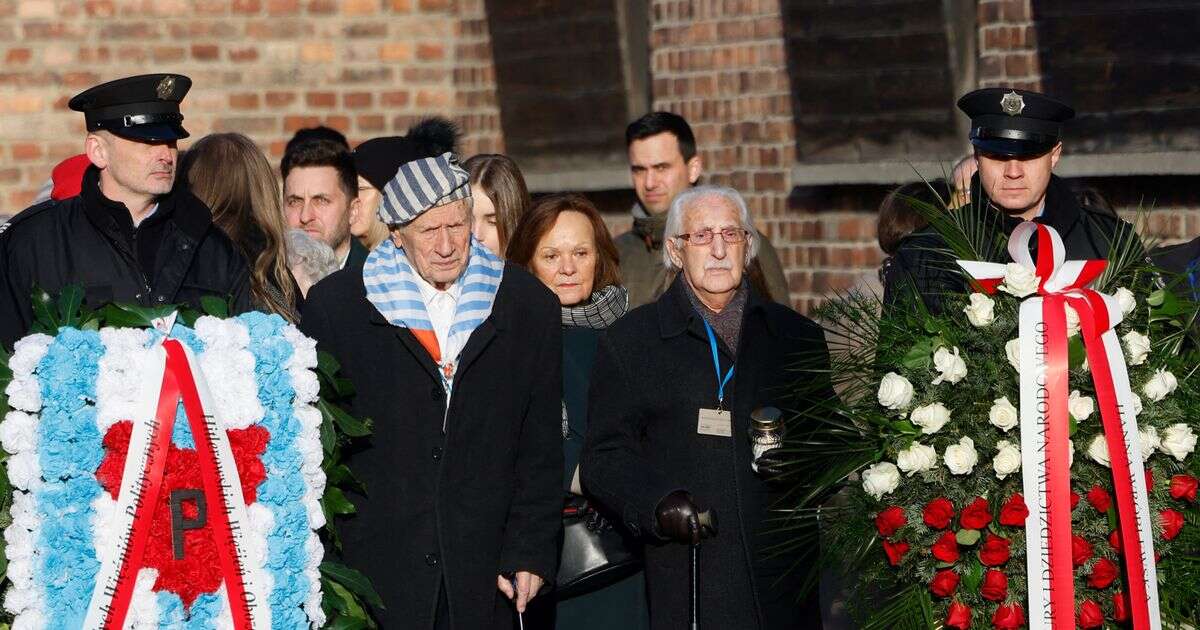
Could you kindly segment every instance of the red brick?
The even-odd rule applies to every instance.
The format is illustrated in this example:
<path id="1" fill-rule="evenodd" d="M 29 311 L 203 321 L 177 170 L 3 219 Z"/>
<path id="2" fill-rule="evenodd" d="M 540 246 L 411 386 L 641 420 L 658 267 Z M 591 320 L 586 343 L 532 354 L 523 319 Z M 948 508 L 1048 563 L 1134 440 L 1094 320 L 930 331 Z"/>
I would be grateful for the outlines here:
<path id="1" fill-rule="evenodd" d="M 229 95 L 229 104 L 230 108 L 240 110 L 257 109 L 260 103 L 260 98 L 258 94 L 252 93 L 237 93 Z"/>
<path id="2" fill-rule="evenodd" d="M 157 46 L 152 49 L 152 54 L 155 62 L 159 63 L 176 62 L 181 61 L 186 57 L 187 51 L 185 48 L 177 46 Z"/>
<path id="3" fill-rule="evenodd" d="M 347 108 L 357 109 L 371 106 L 373 99 L 372 94 L 368 92 L 352 92 L 343 95 L 343 106 Z"/>
<path id="4" fill-rule="evenodd" d="M 386 130 L 386 120 L 383 115 L 373 114 L 368 115 L 361 115 L 356 117 L 355 122 L 357 127 L 360 132 L 381 132 Z"/>
<path id="5" fill-rule="evenodd" d="M 10 64 L 20 64 L 29 62 L 32 57 L 32 51 L 28 48 L 12 48 L 7 51 L 5 55 L 5 63 Z"/>
<path id="6" fill-rule="evenodd" d="M 421 11 L 449 11 L 452 7 L 452 0 L 418 0 L 418 6 Z"/>
<path id="7" fill-rule="evenodd" d="M 308 92 L 305 96 L 307 106 L 311 108 L 331 108 L 336 107 L 337 100 L 335 92 Z"/>
<path id="8" fill-rule="evenodd" d="M 232 0 L 230 8 L 233 13 L 238 14 L 258 14 L 262 9 L 262 4 L 261 0 Z"/>
<path id="9" fill-rule="evenodd" d="M 13 167 L 9 167 L 7 168 L 0 168 L 0 183 L 11 184 L 15 184 L 20 182 L 21 172 L 19 168 Z"/>
<path id="10" fill-rule="evenodd" d="M 418 60 L 427 61 L 431 61 L 444 59 L 446 54 L 445 45 L 438 43 L 420 43 L 417 47 L 416 55 Z"/>
<path id="11" fill-rule="evenodd" d="M 335 13 L 337 9 L 337 3 L 333 0 L 310 0 L 307 4 L 307 12 L 311 14 L 324 15 Z"/>
<path id="12" fill-rule="evenodd" d="M 195 59 L 201 61 L 216 61 L 220 56 L 220 47 L 214 44 L 193 44 L 191 47 L 191 56 Z"/>
<path id="13" fill-rule="evenodd" d="M 411 96 L 409 91 L 389 91 L 380 94 L 380 104 L 385 107 L 404 107 L 409 104 Z"/>
<path id="14" fill-rule="evenodd" d="M 111 0 L 86 0 L 84 7 L 86 13 L 89 17 L 96 18 L 102 18 L 113 17 L 116 13 L 114 2 Z"/>
<path id="15" fill-rule="evenodd" d="M 41 158 L 44 154 L 41 146 L 35 143 L 13 143 L 11 146 L 11 154 L 13 159 L 19 161 L 27 161 Z"/>
<path id="16" fill-rule="evenodd" d="M 389 0 L 388 5 L 391 11 L 395 13 L 409 13 L 412 9 L 412 0 Z"/>
<path id="17" fill-rule="evenodd" d="M 229 50 L 228 55 L 230 61 L 242 63 L 256 61 L 259 57 L 258 49 L 254 45 L 241 48 L 233 49 Z"/>
<path id="18" fill-rule="evenodd" d="M 299 0 L 268 0 L 267 7 L 268 14 L 273 16 L 288 15 L 294 15 L 299 12 Z"/>
<path id="19" fill-rule="evenodd" d="M 291 104 L 297 100 L 297 93 L 285 92 L 267 92 L 265 96 L 265 102 L 268 108 L 281 108 Z"/>
<path id="20" fill-rule="evenodd" d="M 293 133 L 299 129 L 316 126 L 321 124 L 321 117 L 313 116 L 288 115 L 284 117 L 284 131 L 288 133 Z"/>

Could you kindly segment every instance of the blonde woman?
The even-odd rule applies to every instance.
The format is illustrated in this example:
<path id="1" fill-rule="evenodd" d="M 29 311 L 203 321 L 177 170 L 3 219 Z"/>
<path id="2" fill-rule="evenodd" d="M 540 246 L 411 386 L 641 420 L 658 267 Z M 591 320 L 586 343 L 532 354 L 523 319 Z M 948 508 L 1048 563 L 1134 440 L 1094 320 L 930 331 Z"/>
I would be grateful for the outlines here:
<path id="1" fill-rule="evenodd" d="M 211 209 L 213 223 L 226 234 L 245 258 L 250 269 L 251 299 L 256 309 L 279 314 L 290 321 L 297 321 L 299 293 L 288 267 L 285 240 L 285 227 L 279 183 L 273 170 L 261 150 L 246 136 L 234 132 L 206 135 L 182 156 L 180 170 L 195 196 Z"/>

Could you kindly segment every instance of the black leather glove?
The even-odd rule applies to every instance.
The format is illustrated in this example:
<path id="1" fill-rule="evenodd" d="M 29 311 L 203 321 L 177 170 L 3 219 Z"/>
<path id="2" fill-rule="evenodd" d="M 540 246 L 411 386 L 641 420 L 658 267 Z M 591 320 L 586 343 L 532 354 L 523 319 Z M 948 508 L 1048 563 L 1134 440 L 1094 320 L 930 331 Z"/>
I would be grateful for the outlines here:
<path id="1" fill-rule="evenodd" d="M 717 532 L 715 515 L 710 512 L 701 512 L 688 491 L 675 491 L 663 498 L 656 507 L 656 517 L 659 533 L 670 540 L 687 544 L 696 545 L 703 539 L 715 536 Z"/>
<path id="2" fill-rule="evenodd" d="M 788 469 L 787 459 L 784 455 L 782 448 L 776 447 L 764 451 L 760 457 L 754 461 L 757 468 L 757 474 L 764 479 L 770 481 L 778 481 L 785 473 Z"/>

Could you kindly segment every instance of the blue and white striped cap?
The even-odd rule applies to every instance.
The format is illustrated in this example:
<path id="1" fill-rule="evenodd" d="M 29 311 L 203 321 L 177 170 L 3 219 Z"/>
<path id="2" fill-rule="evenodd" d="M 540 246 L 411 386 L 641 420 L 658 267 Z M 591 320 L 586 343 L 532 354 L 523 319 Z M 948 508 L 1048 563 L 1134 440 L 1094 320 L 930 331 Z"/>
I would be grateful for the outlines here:
<path id="1" fill-rule="evenodd" d="M 384 187 L 381 204 L 378 209 L 378 216 L 385 225 L 407 224 L 429 209 L 470 197 L 469 174 L 458 165 L 457 159 L 450 151 L 435 157 L 418 159 L 401 165 L 396 174 Z"/>

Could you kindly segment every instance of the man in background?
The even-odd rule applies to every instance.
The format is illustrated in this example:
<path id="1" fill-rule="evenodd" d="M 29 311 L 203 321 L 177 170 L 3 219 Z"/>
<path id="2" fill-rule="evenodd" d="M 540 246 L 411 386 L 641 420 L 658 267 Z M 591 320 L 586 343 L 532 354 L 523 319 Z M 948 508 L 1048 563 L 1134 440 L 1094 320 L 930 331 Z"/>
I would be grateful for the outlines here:
<path id="1" fill-rule="evenodd" d="M 630 123 L 626 130 L 626 141 L 632 180 L 638 202 L 632 209 L 634 220 L 631 231 L 616 237 L 615 242 L 619 251 L 622 282 L 629 291 L 631 309 L 652 302 L 660 296 L 671 283 L 675 273 L 663 263 L 664 228 L 667 211 L 677 196 L 697 183 L 704 171 L 692 129 L 685 119 L 673 113 L 659 111 L 650 113 Z M 768 239 L 760 232 L 757 236 L 759 244 L 758 255 L 747 270 L 750 280 L 767 299 L 790 306 L 788 285 L 777 254 Z"/>
<path id="2" fill-rule="evenodd" d="M 284 156 L 281 165 L 285 216 L 289 227 L 300 229 L 331 247 L 340 263 L 339 268 L 360 264 L 366 259 L 367 249 L 356 239 L 351 238 L 350 218 L 352 209 L 356 209 L 361 202 L 358 196 L 358 178 L 352 155 L 341 146 L 329 140 L 313 140 L 297 143 Z"/>

